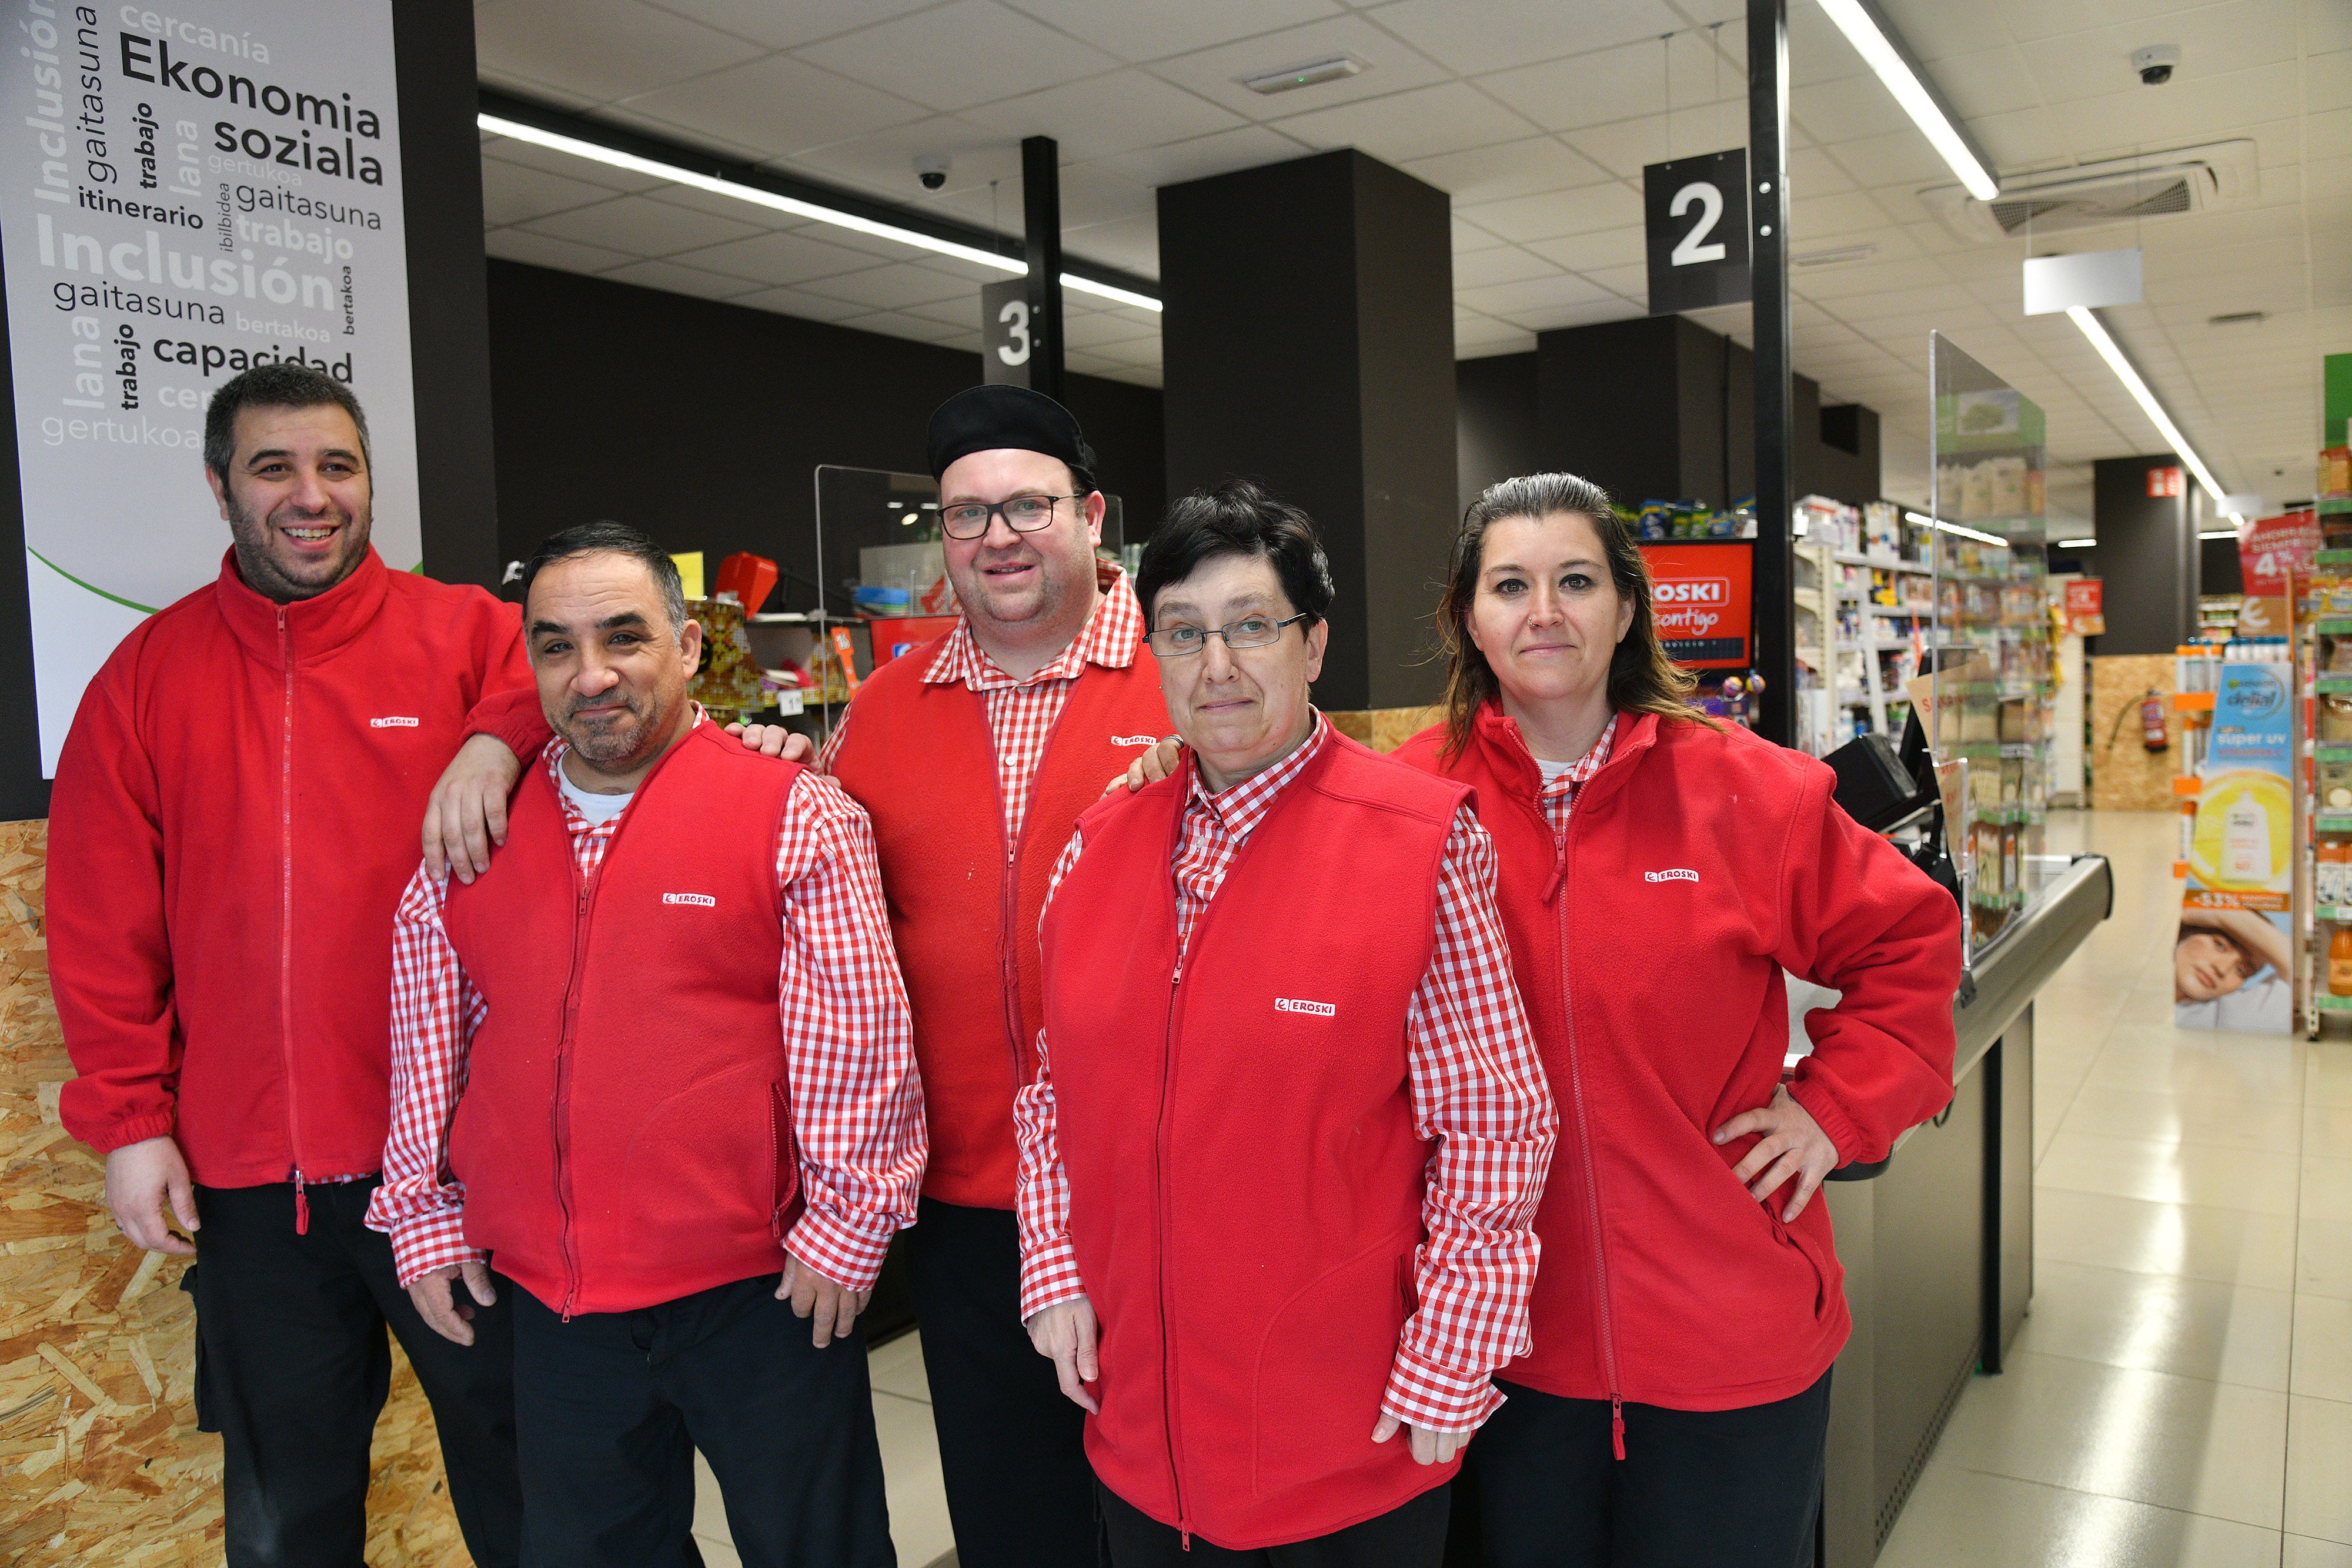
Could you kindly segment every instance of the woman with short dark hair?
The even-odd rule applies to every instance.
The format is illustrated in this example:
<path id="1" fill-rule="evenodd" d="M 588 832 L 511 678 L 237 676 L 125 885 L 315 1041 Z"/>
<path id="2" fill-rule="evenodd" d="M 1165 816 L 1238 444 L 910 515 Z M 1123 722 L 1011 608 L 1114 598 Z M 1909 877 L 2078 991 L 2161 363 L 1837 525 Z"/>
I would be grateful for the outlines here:
<path id="1" fill-rule="evenodd" d="M 1492 902 L 1493 858 L 1463 786 L 1395 763 L 1336 733 L 1307 700 L 1325 648 L 1332 586 L 1310 521 L 1252 485 L 1234 481 L 1178 501 L 1145 551 L 1137 581 L 1170 713 L 1189 750 L 1171 777 L 1089 809 L 1056 869 L 1040 931 L 1045 1015 L 1035 1078 L 1016 1098 L 1024 1319 L 1071 1398 L 1089 1411 L 1086 1439 L 1114 1567 L 1438 1568 L 1457 1449 L 1499 1404 L 1490 1375 L 1526 1345 L 1524 1306 L 1537 1260 L 1531 1218 L 1557 1125 Z"/>
<path id="2" fill-rule="evenodd" d="M 1828 1371 L 1851 1330 L 1820 1181 L 1838 1164 L 1882 1159 L 1903 1132 L 1949 1099 L 1961 932 L 1953 898 L 1832 803 L 1833 774 L 1819 761 L 1703 717 L 1684 703 L 1692 680 L 1665 656 L 1652 618 L 1650 577 L 1631 532 L 1598 486 L 1569 474 L 1540 474 L 1492 486 L 1464 518 L 1437 620 L 1451 661 L 1444 719 L 1401 748 L 1398 758 L 1473 789 L 1499 860 L 1497 897 L 1526 1011 L 1561 1111 L 1562 1139 L 1536 1223 L 1545 1250 L 1530 1308 L 1532 1347 L 1496 1376 L 1507 1399 L 1475 1449 L 1486 1561 L 1496 1568 L 1538 1563 L 1786 1568 L 1811 1563 L 1828 1411 Z M 1810 1014 L 1812 1052 L 1784 1072 L 1789 1035 L 1782 968 L 1844 993 L 1836 1009 Z"/>

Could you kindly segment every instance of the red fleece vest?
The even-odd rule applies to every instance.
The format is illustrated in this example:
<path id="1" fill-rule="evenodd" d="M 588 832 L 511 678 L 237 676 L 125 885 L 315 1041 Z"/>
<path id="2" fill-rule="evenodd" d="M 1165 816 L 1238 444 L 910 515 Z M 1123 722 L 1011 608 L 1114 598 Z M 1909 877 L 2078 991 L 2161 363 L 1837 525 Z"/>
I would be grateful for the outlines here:
<path id="1" fill-rule="evenodd" d="M 1080 820 L 1087 848 L 1055 895 L 1042 934 L 1049 1048 L 1080 1276 L 1102 1322 L 1101 1414 L 1087 1421 L 1087 1451 L 1104 1484 L 1153 1517 L 1237 1551 L 1307 1540 L 1385 1511 L 1450 1479 L 1454 1467 L 1417 1467 L 1401 1440 L 1375 1446 L 1370 1437 L 1412 1298 L 1430 1145 L 1415 1134 L 1404 1023 L 1432 955 L 1436 881 L 1447 832 L 1467 789 L 1397 765 L 1336 734 L 1282 794 L 1234 861 L 1174 983 L 1177 925 L 1171 862 L 1181 818 L 1184 775 L 1101 803 Z"/>
<path id="2" fill-rule="evenodd" d="M 542 766 L 530 767 L 510 810 L 509 841 L 486 875 L 449 889 L 445 928 L 488 1012 L 475 1034 L 450 1138 L 449 1169 L 466 1186 L 465 1238 L 551 1309 L 569 1313 L 632 1311 L 782 1268 L 781 1242 L 799 1186 L 778 1004 L 782 904 L 775 872 L 776 837 L 783 805 L 801 769 L 749 753 L 707 723 L 680 740 L 641 784 L 593 880 L 582 881 L 558 794 Z"/>
<path id="3" fill-rule="evenodd" d="M 1016 1165 L 1012 1096 L 1034 1075 L 1034 1043 L 1042 1020 L 1034 934 L 1048 882 L 1079 815 L 1169 723 L 1153 659 L 1139 654 L 1125 670 L 1088 664 L 1071 688 L 1036 769 L 1018 843 L 1008 857 L 994 746 L 982 697 L 960 683 L 924 683 L 937 643 L 888 663 L 861 687 L 831 772 L 871 816 L 896 947 L 911 1006 L 914 1046 L 922 1078 L 930 1152 L 922 1191 L 936 1199 L 973 1207 L 1012 1208 Z"/>

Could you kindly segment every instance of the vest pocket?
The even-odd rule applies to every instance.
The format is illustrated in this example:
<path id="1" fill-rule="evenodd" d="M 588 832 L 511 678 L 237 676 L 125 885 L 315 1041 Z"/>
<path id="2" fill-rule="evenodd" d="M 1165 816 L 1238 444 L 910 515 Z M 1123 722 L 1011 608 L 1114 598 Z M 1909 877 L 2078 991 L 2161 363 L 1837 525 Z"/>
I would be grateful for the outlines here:
<path id="1" fill-rule="evenodd" d="M 772 1170 L 771 1228 L 781 1243 L 797 1215 L 800 1188 L 798 1146 L 793 1125 L 787 1083 L 779 1080 L 770 1085 L 770 1138 Z"/>
<path id="2" fill-rule="evenodd" d="M 1370 1441 L 1404 1322 L 1411 1311 L 1417 1234 L 1392 1235 L 1309 1282 L 1275 1312 L 1263 1333 L 1254 1380 L 1252 1420 L 1254 1437 L 1253 1487 L 1257 1497 L 1268 1496 L 1375 1461 L 1387 1451 Z"/>

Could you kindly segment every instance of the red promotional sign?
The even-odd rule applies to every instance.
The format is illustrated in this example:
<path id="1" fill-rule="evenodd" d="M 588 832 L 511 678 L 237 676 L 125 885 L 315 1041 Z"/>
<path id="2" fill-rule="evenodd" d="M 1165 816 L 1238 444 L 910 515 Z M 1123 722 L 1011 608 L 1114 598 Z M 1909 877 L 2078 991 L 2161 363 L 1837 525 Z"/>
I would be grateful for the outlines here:
<path id="1" fill-rule="evenodd" d="M 2184 480 L 2183 470 L 2177 466 L 2154 467 L 2146 471 L 2147 496 L 2151 498 L 2179 497 L 2184 494 Z"/>
<path id="2" fill-rule="evenodd" d="M 2099 635 L 2105 632 L 2103 608 L 2103 582 L 2100 579 L 2084 578 L 2068 581 L 2063 586 L 2064 608 L 2069 632 L 2077 636 Z"/>
<path id="3" fill-rule="evenodd" d="M 1653 617 L 1668 656 L 1684 666 L 1705 669 L 1746 669 L 1752 664 L 1749 643 L 1751 619 L 1752 547 L 1745 542 L 1642 544 L 1654 582 Z"/>
<path id="4" fill-rule="evenodd" d="M 2314 511 L 2303 510 L 2248 522 L 2240 529 L 2238 541 L 2245 596 L 2252 598 L 2288 599 L 2293 596 L 2292 578 L 2308 578 L 2323 539 Z"/>

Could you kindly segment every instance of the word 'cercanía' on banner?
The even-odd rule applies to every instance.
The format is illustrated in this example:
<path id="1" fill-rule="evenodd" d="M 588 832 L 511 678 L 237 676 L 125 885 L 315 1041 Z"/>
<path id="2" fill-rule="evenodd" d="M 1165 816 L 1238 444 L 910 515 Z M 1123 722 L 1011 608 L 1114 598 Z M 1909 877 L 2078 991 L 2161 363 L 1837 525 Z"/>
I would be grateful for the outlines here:
<path id="1" fill-rule="evenodd" d="M 373 476 L 373 541 L 390 566 L 405 570 L 421 557 L 391 0 L 177 0 L 168 14 L 135 5 L 1 0 L 15 9 L 14 51 L 0 71 L 0 265 L 5 270 L 43 769 L 49 776 L 84 686 L 115 645 L 144 615 L 200 588 L 215 575 L 229 536 L 203 478 L 203 418 L 211 393 L 238 371 L 281 360 L 310 363 L 353 387 L 369 416 Z"/>

